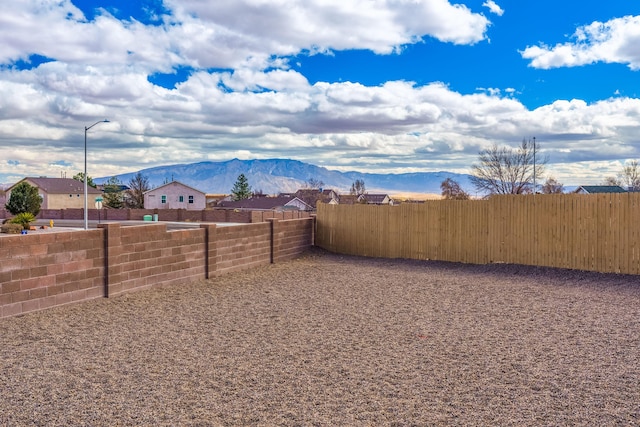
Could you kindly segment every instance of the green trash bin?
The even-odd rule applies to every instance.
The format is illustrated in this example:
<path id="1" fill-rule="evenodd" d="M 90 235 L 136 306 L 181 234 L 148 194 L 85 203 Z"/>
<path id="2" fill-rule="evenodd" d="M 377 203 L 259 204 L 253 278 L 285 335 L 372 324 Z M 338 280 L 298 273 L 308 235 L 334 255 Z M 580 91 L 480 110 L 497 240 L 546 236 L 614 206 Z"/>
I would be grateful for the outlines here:
<path id="1" fill-rule="evenodd" d="M 144 221 L 152 221 L 152 215 L 144 215 L 143 218 Z"/>

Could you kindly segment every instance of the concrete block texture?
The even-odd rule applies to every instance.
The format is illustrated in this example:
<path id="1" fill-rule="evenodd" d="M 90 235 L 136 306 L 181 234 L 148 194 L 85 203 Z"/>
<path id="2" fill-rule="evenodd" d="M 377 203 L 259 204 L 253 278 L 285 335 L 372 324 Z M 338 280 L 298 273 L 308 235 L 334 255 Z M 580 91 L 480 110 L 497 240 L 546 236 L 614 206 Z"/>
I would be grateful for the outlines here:
<path id="1" fill-rule="evenodd" d="M 127 226 L 117 223 L 102 223 L 94 230 L 73 230 L 0 237 L 0 318 L 18 315 L 62 305 L 147 289 L 154 287 L 173 286 L 290 259 L 302 253 L 312 245 L 313 218 L 286 220 L 272 218 L 264 222 L 219 226 L 215 224 L 201 224 L 199 228 L 168 230 L 166 224 L 161 223 Z"/>

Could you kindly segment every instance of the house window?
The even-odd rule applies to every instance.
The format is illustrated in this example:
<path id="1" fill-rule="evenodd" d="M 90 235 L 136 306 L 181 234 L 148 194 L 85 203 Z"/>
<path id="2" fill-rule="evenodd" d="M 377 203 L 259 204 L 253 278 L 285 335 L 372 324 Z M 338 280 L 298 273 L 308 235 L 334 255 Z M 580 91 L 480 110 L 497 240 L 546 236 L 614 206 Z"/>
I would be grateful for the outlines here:
<path id="1" fill-rule="evenodd" d="M 193 195 L 189 195 L 188 198 L 189 198 L 188 201 L 189 204 L 193 204 L 194 202 L 194 197 Z"/>
<path id="2" fill-rule="evenodd" d="M 161 195 L 161 204 L 166 204 L 167 196 L 165 195 Z"/>
<path id="3" fill-rule="evenodd" d="M 71 195 L 70 193 L 69 197 L 73 197 L 72 193 Z"/>
<path id="4" fill-rule="evenodd" d="M 184 202 L 184 196 L 180 195 L 182 196 L 179 196 L 179 202 L 182 203 Z"/>

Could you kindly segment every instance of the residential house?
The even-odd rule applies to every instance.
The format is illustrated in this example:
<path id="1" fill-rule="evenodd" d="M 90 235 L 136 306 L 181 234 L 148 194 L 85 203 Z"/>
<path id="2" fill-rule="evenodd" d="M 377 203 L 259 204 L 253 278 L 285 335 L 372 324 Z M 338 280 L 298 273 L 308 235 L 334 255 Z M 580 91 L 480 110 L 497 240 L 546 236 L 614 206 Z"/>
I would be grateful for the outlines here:
<path id="1" fill-rule="evenodd" d="M 351 205 L 355 204 L 362 203 L 357 195 L 348 194 L 346 195 L 340 195 L 339 198 L 338 203 L 342 205 Z"/>
<path id="2" fill-rule="evenodd" d="M 625 193 L 628 191 L 623 188 L 619 186 L 615 185 L 587 185 L 583 186 L 579 186 L 575 191 L 575 193 L 580 194 L 592 194 L 613 193 Z"/>
<path id="3" fill-rule="evenodd" d="M 158 187 L 144 193 L 144 205 L 145 209 L 173 209 L 202 210 L 206 208 L 206 193 L 184 184 L 178 181 L 173 181 Z"/>
<path id="4" fill-rule="evenodd" d="M 393 200 L 386 194 L 372 194 L 366 193 L 359 196 L 358 199 L 359 203 L 371 204 L 380 205 L 393 205 Z"/>
<path id="5" fill-rule="evenodd" d="M 250 210 L 273 210 L 277 211 L 290 210 L 297 210 L 308 211 L 314 209 L 296 196 L 286 196 L 267 197 L 263 196 L 253 197 L 237 201 L 222 201 L 217 204 L 216 208 L 225 209 Z"/>
<path id="6" fill-rule="evenodd" d="M 231 200 L 230 196 L 226 194 L 206 194 L 206 206 L 211 208 L 216 207 L 216 205 L 220 202 L 224 200 Z"/>
<path id="7" fill-rule="evenodd" d="M 280 193 L 279 196 L 285 196 L 296 197 L 311 207 L 311 210 L 316 210 L 318 202 L 329 204 L 338 204 L 338 194 L 334 190 L 328 189 L 301 189 L 293 193 Z"/>
<path id="8" fill-rule="evenodd" d="M 40 196 L 42 200 L 41 209 L 55 209 L 84 208 L 84 182 L 69 178 L 26 177 L 9 188 L 6 193 L 6 200 L 9 200 L 11 191 L 16 185 L 22 182 L 26 182 L 32 186 L 37 187 Z M 101 196 L 102 192 L 95 188 L 88 186 L 87 191 L 89 208 L 93 207 L 95 202 L 95 198 Z"/>

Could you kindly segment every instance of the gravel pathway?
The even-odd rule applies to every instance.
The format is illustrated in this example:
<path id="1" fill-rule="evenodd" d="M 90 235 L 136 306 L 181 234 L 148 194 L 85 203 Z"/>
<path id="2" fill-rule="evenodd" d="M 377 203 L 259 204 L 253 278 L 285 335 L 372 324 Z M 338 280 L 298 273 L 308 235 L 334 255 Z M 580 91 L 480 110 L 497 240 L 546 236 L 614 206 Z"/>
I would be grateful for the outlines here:
<path id="1" fill-rule="evenodd" d="M 508 265 L 477 266 L 448 263 L 371 259 L 334 255 L 315 249 L 299 259 L 184 286 L 152 290 L 0 320 L 0 426 L 278 426 L 375 426 L 476 425 L 481 426 L 640 425 L 640 278 Z"/>

